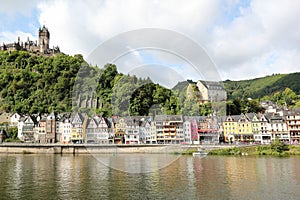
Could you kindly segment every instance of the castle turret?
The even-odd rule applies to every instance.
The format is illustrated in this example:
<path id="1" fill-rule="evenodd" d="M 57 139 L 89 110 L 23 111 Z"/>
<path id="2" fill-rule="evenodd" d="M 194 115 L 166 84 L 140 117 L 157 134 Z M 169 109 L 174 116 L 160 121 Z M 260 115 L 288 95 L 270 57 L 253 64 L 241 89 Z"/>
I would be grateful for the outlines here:
<path id="1" fill-rule="evenodd" d="M 49 47 L 50 34 L 48 30 L 44 25 L 42 29 L 39 29 L 39 44 L 38 42 L 39 47 L 39 51 L 42 53 L 43 53 L 50 48 Z"/>

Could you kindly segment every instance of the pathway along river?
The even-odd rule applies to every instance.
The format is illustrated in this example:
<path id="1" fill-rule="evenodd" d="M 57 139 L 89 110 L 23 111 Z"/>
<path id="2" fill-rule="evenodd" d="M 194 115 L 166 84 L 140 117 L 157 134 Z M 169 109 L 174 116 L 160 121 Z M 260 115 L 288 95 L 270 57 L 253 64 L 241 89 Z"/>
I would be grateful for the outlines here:
<path id="1" fill-rule="evenodd" d="M 157 165 L 153 164 L 155 170 L 144 173 L 130 173 L 108 167 L 100 160 L 90 155 L 25 155 L 12 155 L 0 154 L 0 199 L 300 199 L 300 157 L 279 158 L 269 157 L 241 157 L 219 156 L 208 156 L 203 158 L 188 156 L 181 156 L 174 160 L 176 155 L 151 155 L 152 162 L 168 159 L 173 160 L 169 165 L 159 170 L 155 169 Z M 152 167 L 147 161 L 149 154 L 131 154 L 129 155 L 114 155 L 107 157 L 107 155 L 96 155 L 102 158 L 106 156 L 106 161 L 113 163 L 118 166 L 124 166 L 124 169 L 136 167 L 140 169 Z M 139 163 L 135 158 L 139 155 Z M 134 166 L 129 163 L 135 161 Z"/>

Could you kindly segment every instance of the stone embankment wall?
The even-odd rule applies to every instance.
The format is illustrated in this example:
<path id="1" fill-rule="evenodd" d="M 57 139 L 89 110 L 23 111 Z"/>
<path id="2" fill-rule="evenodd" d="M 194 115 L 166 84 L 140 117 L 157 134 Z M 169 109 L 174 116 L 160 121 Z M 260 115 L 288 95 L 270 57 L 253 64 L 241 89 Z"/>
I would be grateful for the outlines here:
<path id="1" fill-rule="evenodd" d="M 177 145 L 106 145 L 86 144 L 88 145 L 82 144 L 28 144 L 20 143 L 22 144 L 10 143 L 4 143 L 0 145 L 0 153 L 13 154 L 73 154 L 115 154 L 138 153 L 160 154 L 167 153 L 181 153 L 188 150 L 192 150 L 196 151 L 197 149 L 196 147 Z"/>

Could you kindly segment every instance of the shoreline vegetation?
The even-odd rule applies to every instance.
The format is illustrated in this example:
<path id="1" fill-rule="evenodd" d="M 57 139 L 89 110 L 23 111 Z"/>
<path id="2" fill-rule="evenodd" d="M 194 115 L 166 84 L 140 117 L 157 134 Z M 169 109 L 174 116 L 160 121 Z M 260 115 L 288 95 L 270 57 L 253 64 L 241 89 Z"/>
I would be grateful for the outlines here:
<path id="1" fill-rule="evenodd" d="M 236 146 L 232 148 L 215 149 L 209 151 L 209 155 L 232 155 L 237 156 L 241 155 L 246 156 L 259 156 L 263 155 L 270 156 L 283 156 L 300 155 L 300 145 L 290 145 L 280 141 L 276 139 L 275 141 L 268 145 L 248 146 L 244 147 L 242 146 Z"/>
<path id="2" fill-rule="evenodd" d="M 179 145 L 112 145 L 82 145 L 75 144 L 69 145 L 59 144 L 55 145 L 35 144 L 16 143 L 12 144 L 6 143 L 2 143 L 0 146 L 6 149 L 5 151 L 1 151 L 1 153 L 10 154 L 27 154 L 52 153 L 56 154 L 59 153 L 63 154 L 74 153 L 72 154 L 92 153 L 83 149 L 88 148 L 97 148 L 101 149 L 99 153 L 103 152 L 106 153 L 110 153 L 112 152 L 118 153 L 169 153 L 179 155 L 191 155 L 195 152 L 197 152 L 198 147 L 187 147 L 185 149 Z M 277 139 L 268 145 L 238 146 L 240 145 L 232 146 L 219 146 L 222 148 L 214 149 L 208 149 L 205 145 L 200 148 L 209 153 L 207 155 L 234 156 L 268 156 L 283 157 L 287 156 L 300 155 L 300 145 L 289 145 Z M 14 152 L 6 150 L 11 148 L 9 147 L 17 148 L 18 150 Z M 115 152 L 115 149 L 119 149 L 118 152 Z M 49 149 L 53 146 L 52 150 Z M 163 152 L 160 151 L 164 148 Z M 78 152 L 79 148 L 80 153 Z"/>

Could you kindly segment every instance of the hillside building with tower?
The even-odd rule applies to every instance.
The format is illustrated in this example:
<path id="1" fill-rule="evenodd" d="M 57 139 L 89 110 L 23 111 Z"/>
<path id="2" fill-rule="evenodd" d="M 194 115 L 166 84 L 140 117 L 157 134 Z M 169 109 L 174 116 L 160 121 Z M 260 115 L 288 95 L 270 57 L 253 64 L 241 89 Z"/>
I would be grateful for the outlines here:
<path id="1" fill-rule="evenodd" d="M 35 52 L 44 55 L 52 55 L 60 52 L 60 50 L 58 46 L 52 48 L 51 49 L 49 45 L 50 43 L 50 33 L 48 29 L 44 26 L 38 30 L 38 41 L 31 41 L 28 36 L 27 41 L 24 42 L 20 40 L 20 37 L 18 37 L 17 42 L 9 43 L 5 44 L 4 42 L 1 47 L 0 45 L 0 50 L 3 51 L 9 51 L 9 52 L 17 50 L 22 50 L 26 51 Z"/>

